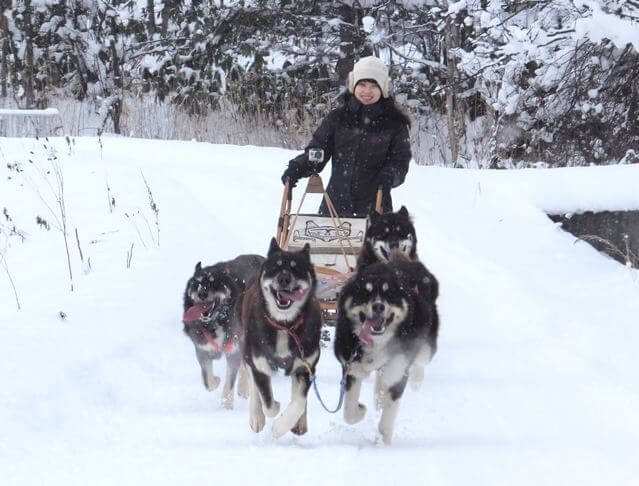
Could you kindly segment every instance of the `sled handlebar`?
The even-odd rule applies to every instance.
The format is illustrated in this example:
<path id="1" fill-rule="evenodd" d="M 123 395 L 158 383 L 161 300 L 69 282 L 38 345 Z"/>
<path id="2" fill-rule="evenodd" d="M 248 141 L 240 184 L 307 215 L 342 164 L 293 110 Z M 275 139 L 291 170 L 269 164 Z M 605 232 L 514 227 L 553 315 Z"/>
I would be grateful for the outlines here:
<path id="1" fill-rule="evenodd" d="M 382 208 L 383 190 L 383 186 L 379 185 L 377 190 L 375 204 L 375 211 L 380 214 L 384 213 L 383 212 Z"/>

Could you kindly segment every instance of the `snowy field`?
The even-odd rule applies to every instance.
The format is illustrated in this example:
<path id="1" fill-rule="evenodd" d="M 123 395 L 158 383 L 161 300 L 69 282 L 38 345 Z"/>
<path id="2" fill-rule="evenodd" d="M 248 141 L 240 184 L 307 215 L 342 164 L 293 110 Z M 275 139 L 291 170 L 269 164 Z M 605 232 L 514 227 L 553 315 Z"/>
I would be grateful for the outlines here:
<path id="1" fill-rule="evenodd" d="M 4 485 L 125 485 L 250 484 L 358 485 L 421 484 L 444 485 L 639 485 L 639 273 L 616 262 L 560 230 L 543 212 L 639 208 L 639 165 L 522 171 L 473 171 L 411 166 L 406 184 L 394 192 L 396 208 L 404 203 L 415 218 L 421 258 L 440 280 L 441 343 L 420 392 L 406 391 L 396 424 L 392 447 L 376 443 L 377 416 L 372 407 L 372 381 L 365 382 L 362 397 L 369 410 L 364 421 L 352 427 L 324 411 L 314 395 L 309 395 L 309 434 L 300 437 L 289 434 L 276 441 L 270 435 L 271 418 L 261 434 L 253 434 L 248 425 L 248 402 L 237 397 L 234 411 L 220 408 L 221 388 L 208 393 L 202 385 L 191 342 L 182 334 L 182 292 L 196 262 L 212 263 L 244 253 L 265 253 L 275 229 L 282 191 L 280 175 L 293 152 L 280 149 L 141 140 L 107 137 L 66 140 L 0 139 L 0 219 L 0 483 Z M 330 405 L 336 404 L 340 371 L 331 349 L 324 349 L 318 369 L 320 390 Z M 64 239 L 56 224 L 56 165 L 62 170 L 74 292 L 70 292 Z M 276 398 L 287 404 L 290 389 L 286 378 L 274 380 Z M 157 225 L 145 180 L 159 211 Z M 36 216 L 46 219 L 50 229 L 36 223 Z M 216 363 L 216 374 L 223 375 L 223 364 Z M 13 225 L 24 238 L 9 233 Z"/>

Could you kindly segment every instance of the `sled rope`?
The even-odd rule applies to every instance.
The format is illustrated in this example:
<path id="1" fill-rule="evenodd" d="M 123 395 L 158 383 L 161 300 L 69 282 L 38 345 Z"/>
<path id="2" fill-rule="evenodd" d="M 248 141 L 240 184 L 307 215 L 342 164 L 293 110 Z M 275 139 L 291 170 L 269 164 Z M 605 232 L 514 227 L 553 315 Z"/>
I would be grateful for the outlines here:
<path id="1" fill-rule="evenodd" d="M 317 375 L 311 373 L 310 379 L 314 389 L 316 395 L 319 401 L 322 406 L 327 412 L 332 414 L 338 412 L 341 408 L 343 403 L 345 392 L 346 375 L 343 376 L 340 382 L 340 392 L 338 402 L 336 407 L 332 410 L 329 409 L 321 397 L 318 388 L 316 379 Z"/>
<path id="2" fill-rule="evenodd" d="M 309 372 L 310 378 L 311 383 L 313 384 L 313 388 L 318 399 L 325 411 L 332 414 L 338 412 L 342 407 L 345 394 L 346 378 L 348 371 L 349 363 L 347 363 L 343 373 L 342 379 L 340 381 L 340 392 L 338 402 L 335 408 L 332 410 L 328 408 L 321 396 L 317 384 L 317 375 L 313 373 L 311 368 L 307 361 L 302 358 L 303 363 L 307 368 Z"/>

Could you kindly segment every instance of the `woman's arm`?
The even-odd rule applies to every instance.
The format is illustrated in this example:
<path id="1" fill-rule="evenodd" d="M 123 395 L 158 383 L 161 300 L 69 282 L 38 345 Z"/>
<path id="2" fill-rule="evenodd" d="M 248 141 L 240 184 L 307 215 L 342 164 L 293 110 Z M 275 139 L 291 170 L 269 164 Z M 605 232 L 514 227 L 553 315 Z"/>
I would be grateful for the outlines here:
<path id="1" fill-rule="evenodd" d="M 289 162 L 289 168 L 293 168 L 298 178 L 307 177 L 316 172 L 321 172 L 331 157 L 334 144 L 334 133 L 336 125 L 336 112 L 334 111 L 328 114 L 314 133 L 310 142 L 306 147 L 304 152 Z M 308 150 L 314 148 L 324 150 L 324 157 L 322 161 L 314 165 L 309 162 L 308 155 Z"/>
<path id="2" fill-rule="evenodd" d="M 412 156 L 411 152 L 409 131 L 407 125 L 402 125 L 401 129 L 397 131 L 395 135 L 392 139 L 390 145 L 386 163 L 382 171 L 386 173 L 391 182 L 391 187 L 396 187 L 402 184 L 408 171 L 410 161 Z"/>

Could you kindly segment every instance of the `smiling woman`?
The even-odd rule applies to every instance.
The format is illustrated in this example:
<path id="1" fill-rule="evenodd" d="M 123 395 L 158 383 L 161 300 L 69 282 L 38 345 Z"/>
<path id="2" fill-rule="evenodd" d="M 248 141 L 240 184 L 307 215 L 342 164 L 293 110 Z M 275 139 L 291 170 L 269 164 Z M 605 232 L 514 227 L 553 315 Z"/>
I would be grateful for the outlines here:
<path id="1" fill-rule="evenodd" d="M 377 189 L 382 187 L 383 193 L 382 208 L 384 212 L 392 211 L 391 189 L 403 183 L 408 169 L 411 153 L 408 128 L 410 124 L 408 117 L 398 109 L 390 95 L 390 79 L 387 66 L 378 58 L 370 56 L 358 60 L 348 78 L 348 90 L 343 97 L 343 105 L 329 113 L 313 136 L 304 153 L 290 161 L 282 177 L 283 183 L 290 182 L 293 187 L 299 179 L 322 171 L 329 160 L 332 160 L 332 173 L 326 190 L 341 217 L 368 215 L 373 208 Z M 322 202 L 319 212 L 322 216 L 328 214 L 326 203 Z M 319 160 L 315 160 L 315 153 L 320 154 Z"/>
<path id="2" fill-rule="evenodd" d="M 355 97 L 364 105 L 370 105 L 378 102 L 381 96 L 381 90 L 376 82 L 372 80 L 362 80 L 357 83 L 354 92 Z"/>

